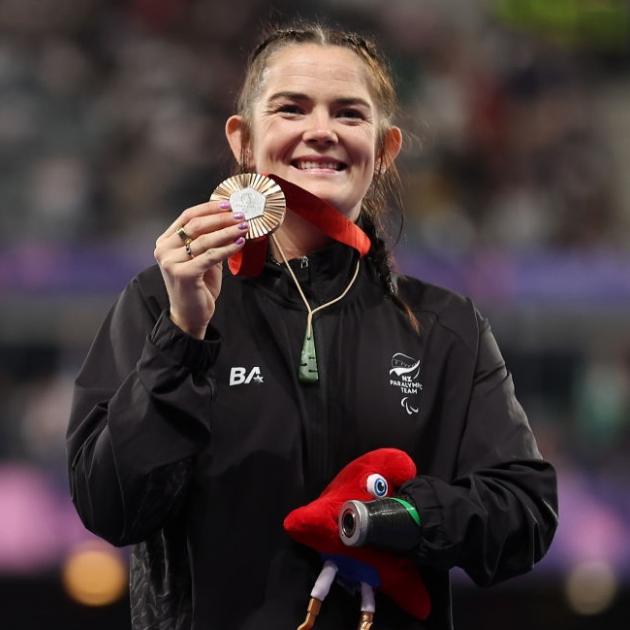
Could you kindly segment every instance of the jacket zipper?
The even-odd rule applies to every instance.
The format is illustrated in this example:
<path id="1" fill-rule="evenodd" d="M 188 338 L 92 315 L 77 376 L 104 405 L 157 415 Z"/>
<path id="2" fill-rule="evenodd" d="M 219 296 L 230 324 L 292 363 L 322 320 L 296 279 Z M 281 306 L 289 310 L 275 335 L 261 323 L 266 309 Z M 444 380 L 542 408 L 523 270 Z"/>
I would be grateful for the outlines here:
<path id="1" fill-rule="evenodd" d="M 325 333 L 317 315 L 312 321 L 315 348 L 318 359 L 318 382 L 316 386 L 316 396 L 318 411 L 314 418 L 320 423 L 318 446 L 316 457 L 316 469 L 317 473 L 316 478 L 325 485 L 329 482 L 330 473 L 329 468 L 329 420 L 328 415 L 326 375 L 324 370 L 325 350 L 325 345 L 322 337 Z M 309 260 L 307 256 L 302 257 L 300 265 L 303 270 L 309 268 Z M 317 328 L 319 332 L 314 332 Z"/>
<path id="2" fill-rule="evenodd" d="M 316 384 L 318 405 L 320 410 L 318 418 L 321 423 L 321 440 L 319 446 L 321 450 L 318 454 L 317 460 L 318 464 L 318 477 L 326 484 L 330 481 L 329 476 L 329 456 L 328 458 L 329 424 L 327 398 L 326 394 L 327 390 L 326 374 L 323 366 L 324 352 L 321 329 L 322 329 L 321 323 L 317 324 L 315 319 L 313 323 L 314 342 L 318 358 L 318 368 L 319 382 Z M 319 329 L 319 333 L 314 332 L 316 327 Z"/>
<path id="3" fill-rule="evenodd" d="M 329 431 L 326 400 L 326 384 L 323 369 L 324 345 L 321 338 L 322 332 L 316 315 L 312 322 L 315 348 L 318 359 L 318 368 L 319 378 L 317 384 L 306 385 L 305 400 L 309 401 L 307 405 L 309 417 L 311 454 L 309 466 L 312 472 L 307 476 L 308 480 L 309 493 L 313 494 L 313 498 L 319 494 L 324 486 L 329 480 L 329 469 L 328 447 Z M 308 255 L 300 258 L 300 269 L 308 269 L 310 265 Z"/>

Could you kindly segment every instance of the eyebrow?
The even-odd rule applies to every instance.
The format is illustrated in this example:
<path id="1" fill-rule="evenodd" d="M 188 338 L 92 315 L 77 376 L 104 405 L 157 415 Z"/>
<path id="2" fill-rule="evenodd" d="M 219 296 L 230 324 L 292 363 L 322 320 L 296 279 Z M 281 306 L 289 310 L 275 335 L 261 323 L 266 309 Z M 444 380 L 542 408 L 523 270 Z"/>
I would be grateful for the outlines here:
<path id="1" fill-rule="evenodd" d="M 275 93 L 268 98 L 268 102 L 270 103 L 276 100 L 284 98 L 291 100 L 295 100 L 299 101 L 310 100 L 309 96 L 303 93 L 287 91 L 281 91 Z M 364 99 L 359 97 L 342 97 L 334 100 L 335 105 L 348 106 L 355 105 L 362 106 L 368 109 L 372 109 L 370 103 Z"/>

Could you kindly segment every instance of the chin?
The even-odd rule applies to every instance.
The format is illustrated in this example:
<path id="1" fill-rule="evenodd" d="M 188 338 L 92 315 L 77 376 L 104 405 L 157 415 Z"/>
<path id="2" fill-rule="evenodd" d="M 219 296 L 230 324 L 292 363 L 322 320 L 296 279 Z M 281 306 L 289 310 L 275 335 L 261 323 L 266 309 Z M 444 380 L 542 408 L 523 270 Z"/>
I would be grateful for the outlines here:
<path id="1" fill-rule="evenodd" d="M 339 198 L 322 187 L 312 186 L 304 186 L 302 187 L 332 206 L 347 217 L 348 215 L 352 213 L 353 208 L 348 205 L 347 201 L 339 199 Z"/>
<path id="2" fill-rule="evenodd" d="M 346 198 L 339 195 L 339 187 L 341 182 L 328 181 L 328 176 L 316 177 L 310 175 L 302 174 L 295 169 L 291 168 L 283 173 L 279 172 L 277 174 L 311 193 L 330 204 L 352 221 L 355 221 L 359 214 L 360 210 L 360 202 L 351 202 Z M 357 211 L 357 204 L 359 208 Z"/>
<path id="3" fill-rule="evenodd" d="M 351 211 L 351 207 L 346 199 L 341 198 L 330 184 L 296 179 L 293 182 L 333 206 L 345 215 L 347 215 Z"/>

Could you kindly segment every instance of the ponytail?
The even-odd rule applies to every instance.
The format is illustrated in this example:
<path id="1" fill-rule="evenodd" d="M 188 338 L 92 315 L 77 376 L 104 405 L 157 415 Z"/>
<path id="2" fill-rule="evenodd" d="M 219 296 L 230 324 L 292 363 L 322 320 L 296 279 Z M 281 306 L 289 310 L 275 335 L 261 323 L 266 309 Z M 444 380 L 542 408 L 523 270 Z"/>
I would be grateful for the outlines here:
<path id="1" fill-rule="evenodd" d="M 393 262 L 391 254 L 381 233 L 368 213 L 363 213 L 361 220 L 361 226 L 370 239 L 372 246 L 367 256 L 368 260 L 372 263 L 374 269 L 377 277 L 386 293 L 405 316 L 409 324 L 416 334 L 420 335 L 420 322 L 409 305 L 400 295 L 397 279 L 394 275 L 392 271 Z"/>

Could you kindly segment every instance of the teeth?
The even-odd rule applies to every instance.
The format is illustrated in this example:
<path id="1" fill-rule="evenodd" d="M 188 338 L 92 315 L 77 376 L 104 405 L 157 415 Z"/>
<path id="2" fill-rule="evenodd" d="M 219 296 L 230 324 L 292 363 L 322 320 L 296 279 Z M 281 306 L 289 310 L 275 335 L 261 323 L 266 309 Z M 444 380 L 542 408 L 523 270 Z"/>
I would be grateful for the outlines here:
<path id="1" fill-rule="evenodd" d="M 302 160 L 297 162 L 297 167 L 301 170 L 318 169 L 341 170 L 341 164 L 334 162 L 322 162 L 310 161 Z"/>

